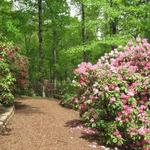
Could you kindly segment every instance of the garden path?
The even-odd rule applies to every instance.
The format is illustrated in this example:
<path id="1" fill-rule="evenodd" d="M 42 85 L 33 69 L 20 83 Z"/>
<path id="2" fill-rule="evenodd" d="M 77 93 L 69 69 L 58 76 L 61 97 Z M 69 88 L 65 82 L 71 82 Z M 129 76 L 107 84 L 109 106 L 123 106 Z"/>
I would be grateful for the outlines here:
<path id="1" fill-rule="evenodd" d="M 74 130 L 72 122 L 79 119 L 78 116 L 78 112 L 68 109 L 63 108 L 60 106 L 58 101 L 51 99 L 50 100 L 37 98 L 23 97 L 25 98 L 20 98 L 16 100 L 15 105 L 15 110 L 16 108 L 15 114 L 11 119 L 8 125 L 8 130 L 4 135 L 0 135 L 0 150 L 91 150 L 95 149 L 96 150 L 100 150 L 100 148 L 92 145 L 90 141 L 85 139 L 82 134 L 80 130 Z"/>

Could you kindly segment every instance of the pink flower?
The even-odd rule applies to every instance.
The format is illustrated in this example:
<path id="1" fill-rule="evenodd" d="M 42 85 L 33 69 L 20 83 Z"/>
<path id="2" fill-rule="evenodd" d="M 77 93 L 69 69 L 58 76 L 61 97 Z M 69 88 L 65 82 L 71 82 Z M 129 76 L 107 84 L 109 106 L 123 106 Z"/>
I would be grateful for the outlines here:
<path id="1" fill-rule="evenodd" d="M 134 90 L 129 90 L 127 95 L 130 96 L 134 96 L 135 93 Z"/>
<path id="2" fill-rule="evenodd" d="M 80 65 L 79 64 L 77 69 L 75 69 L 75 73 L 80 74 L 86 75 L 88 70 L 89 69 L 93 66 L 92 65 L 91 63 L 82 62 Z"/>
<path id="3" fill-rule="evenodd" d="M 86 104 L 82 103 L 84 104 L 80 104 L 79 110 L 84 111 L 86 111 L 87 107 Z"/>
<path id="4" fill-rule="evenodd" d="M 137 128 L 130 127 L 128 133 L 129 131 L 129 134 L 133 136 L 133 135 L 137 134 Z"/>
<path id="5" fill-rule="evenodd" d="M 107 91 L 109 91 L 109 87 L 107 86 L 106 85 L 104 89 Z"/>
<path id="6" fill-rule="evenodd" d="M 141 127 L 138 131 L 139 134 L 143 136 L 147 133 L 150 132 L 150 130 L 144 127 Z"/>
<path id="7" fill-rule="evenodd" d="M 115 91 L 119 92 L 121 90 L 119 89 L 121 88 L 117 87 L 116 86 Z"/>
<path id="8" fill-rule="evenodd" d="M 83 74 L 86 75 L 87 74 L 86 70 L 87 72 L 86 68 L 77 68 L 76 70 L 75 68 L 75 73 L 79 74 Z"/>
<path id="9" fill-rule="evenodd" d="M 142 105 L 141 104 L 140 109 L 145 110 L 147 107 L 148 106 Z"/>
<path id="10" fill-rule="evenodd" d="M 115 102 L 116 101 L 115 97 L 112 97 L 109 102 L 111 104 Z"/>
<path id="11" fill-rule="evenodd" d="M 124 110 L 123 112 L 126 116 L 132 113 L 133 109 L 127 105 L 125 105 L 123 106 Z"/>
<path id="12" fill-rule="evenodd" d="M 82 96 L 81 99 L 84 100 L 87 98 L 84 96 Z"/>
<path id="13" fill-rule="evenodd" d="M 85 85 L 87 80 L 85 79 L 87 78 L 81 77 L 80 79 L 80 83 L 81 85 Z"/>
<path id="14" fill-rule="evenodd" d="M 141 84 L 138 83 L 136 82 L 134 83 L 132 83 L 131 87 L 133 88 Z"/>
<path id="15" fill-rule="evenodd" d="M 91 94 L 89 98 L 92 100 L 95 100 L 95 97 L 93 96 Z"/>
<path id="16" fill-rule="evenodd" d="M 117 129 L 114 133 L 113 131 L 113 135 L 117 137 L 118 138 L 122 138 L 122 137 L 119 131 Z"/>
<path id="17" fill-rule="evenodd" d="M 150 70 L 150 62 L 147 62 L 144 68 L 145 69 Z"/>
<path id="18" fill-rule="evenodd" d="M 126 100 L 128 100 L 130 96 L 126 95 L 123 93 L 121 95 L 121 99 Z"/>
<path id="19" fill-rule="evenodd" d="M 95 88 L 93 90 L 94 94 L 98 94 L 99 92 L 99 90 Z"/>
<path id="20" fill-rule="evenodd" d="M 139 113 L 143 113 L 144 111 L 147 107 L 148 106 L 142 105 L 141 105 L 138 110 Z"/>
<path id="21" fill-rule="evenodd" d="M 114 90 L 116 86 L 115 84 L 111 84 L 110 86 L 109 84 L 109 90 Z"/>
<path id="22" fill-rule="evenodd" d="M 122 123 L 122 121 L 121 117 L 116 117 L 116 119 L 115 120 Z"/>
<path id="23" fill-rule="evenodd" d="M 96 65 L 91 66 L 90 70 L 91 69 L 92 70 L 96 70 L 98 66 L 99 65 L 94 64 Z"/>
<path id="24" fill-rule="evenodd" d="M 79 101 L 78 98 L 75 98 L 74 101 L 76 103 L 80 102 Z"/>

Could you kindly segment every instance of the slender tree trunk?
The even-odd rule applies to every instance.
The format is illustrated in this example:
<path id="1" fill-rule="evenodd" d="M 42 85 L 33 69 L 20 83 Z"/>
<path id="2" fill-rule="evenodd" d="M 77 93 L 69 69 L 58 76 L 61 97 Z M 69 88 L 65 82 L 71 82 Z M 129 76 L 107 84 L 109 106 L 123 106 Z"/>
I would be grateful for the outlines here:
<path id="1" fill-rule="evenodd" d="M 57 34 L 55 27 L 56 27 L 54 22 L 52 20 L 53 24 L 52 22 L 53 26 L 52 31 L 53 42 L 52 49 L 52 79 L 54 86 L 54 91 L 56 91 L 57 85 L 57 79 L 56 70 L 57 56 L 57 46 L 58 42 L 57 37 L 58 39 Z"/>
<path id="2" fill-rule="evenodd" d="M 84 46 L 86 42 L 86 33 L 85 20 L 85 4 L 84 6 L 83 1 L 81 5 L 81 9 L 82 23 L 82 40 Z M 87 62 L 88 60 L 88 55 L 86 50 L 84 50 L 83 53 L 83 61 Z"/>
<path id="3" fill-rule="evenodd" d="M 49 60 L 49 80 L 53 79 L 52 78 L 52 62 L 50 58 Z M 50 57 L 51 59 L 51 54 Z M 50 51 L 51 53 L 51 50 Z"/>
<path id="4" fill-rule="evenodd" d="M 42 96 L 45 97 L 45 93 L 44 78 L 44 55 L 43 42 L 42 27 L 42 11 L 43 13 L 42 8 L 42 0 L 38 0 L 38 13 L 39 21 L 38 19 L 39 23 L 38 30 L 39 46 L 39 72 L 41 73 L 40 78 L 40 80 L 42 84 Z"/>
<path id="5" fill-rule="evenodd" d="M 114 20 L 113 19 L 110 23 L 110 36 L 115 35 L 117 32 L 117 17 L 115 17 Z M 114 1 L 110 0 L 110 7 L 113 7 L 113 2 Z M 116 45 L 112 45 L 112 50 L 114 50 L 117 46 Z"/>

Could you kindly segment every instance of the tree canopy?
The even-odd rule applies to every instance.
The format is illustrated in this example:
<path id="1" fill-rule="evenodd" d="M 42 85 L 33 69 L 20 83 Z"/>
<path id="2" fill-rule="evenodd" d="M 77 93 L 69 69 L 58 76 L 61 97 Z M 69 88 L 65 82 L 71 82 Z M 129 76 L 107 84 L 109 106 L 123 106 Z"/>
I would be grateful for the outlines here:
<path id="1" fill-rule="evenodd" d="M 137 37 L 139 35 L 150 40 L 150 2 L 147 0 L 136 0 L 132 1 L 128 0 L 59 0 L 36 0 L 0 0 L 0 37 L 1 41 L 11 41 L 21 49 L 21 53 L 25 55 L 29 58 L 29 79 L 31 85 L 35 84 L 42 79 L 47 79 L 56 86 L 72 78 L 72 71 L 76 65 L 80 63 L 83 60 L 95 63 L 100 56 L 104 54 L 104 52 L 108 52 L 116 48 L 120 45 L 121 46 L 125 45 L 127 41 L 131 38 Z"/>

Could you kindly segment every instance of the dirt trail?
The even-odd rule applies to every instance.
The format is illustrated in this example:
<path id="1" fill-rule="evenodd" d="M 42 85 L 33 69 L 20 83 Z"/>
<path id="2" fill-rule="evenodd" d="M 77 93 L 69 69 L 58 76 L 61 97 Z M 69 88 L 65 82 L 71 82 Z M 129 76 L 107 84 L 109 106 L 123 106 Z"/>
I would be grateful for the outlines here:
<path id="1" fill-rule="evenodd" d="M 8 124 L 8 133 L 4 134 L 5 135 L 0 135 L 0 150 L 94 150 L 100 150 L 100 148 L 99 147 L 91 146 L 92 143 L 87 140 L 88 139 L 82 138 L 81 130 L 71 130 L 72 122 L 79 119 L 78 116 L 78 112 L 76 112 L 72 110 L 63 108 L 59 106 L 58 102 L 51 99 L 52 100 L 29 98 L 21 98 L 16 101 L 15 106 L 16 110 L 15 114 Z"/>

